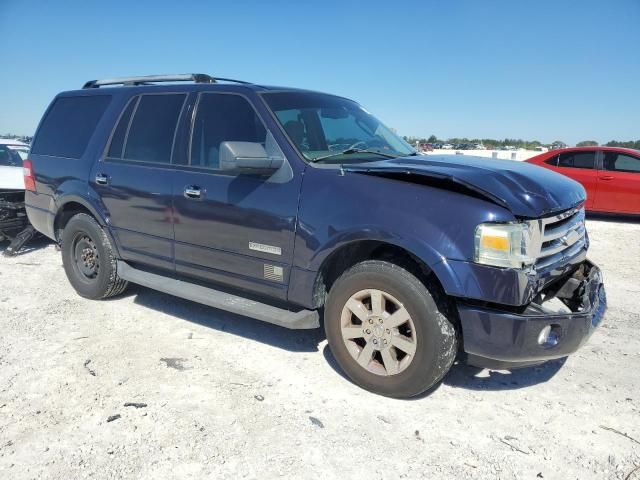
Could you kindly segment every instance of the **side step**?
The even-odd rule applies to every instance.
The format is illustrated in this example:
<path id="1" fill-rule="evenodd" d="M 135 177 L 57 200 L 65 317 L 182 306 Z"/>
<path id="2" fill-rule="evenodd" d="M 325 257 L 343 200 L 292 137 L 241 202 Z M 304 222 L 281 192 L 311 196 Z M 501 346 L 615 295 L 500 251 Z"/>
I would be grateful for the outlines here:
<path id="1" fill-rule="evenodd" d="M 320 327 L 318 311 L 303 310 L 295 312 L 280 308 L 191 283 L 135 269 L 123 261 L 117 261 L 117 273 L 122 279 L 172 295 L 216 308 L 263 321 L 291 329 L 313 329 Z"/>

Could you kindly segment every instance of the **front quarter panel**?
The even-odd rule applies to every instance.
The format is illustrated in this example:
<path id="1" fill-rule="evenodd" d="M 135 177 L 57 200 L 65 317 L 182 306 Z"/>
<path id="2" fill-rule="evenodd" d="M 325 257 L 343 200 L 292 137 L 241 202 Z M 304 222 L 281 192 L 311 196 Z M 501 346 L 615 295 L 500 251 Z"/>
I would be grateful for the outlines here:
<path id="1" fill-rule="evenodd" d="M 387 179 L 372 175 L 357 173 L 343 173 L 336 169 L 308 167 L 305 174 L 300 203 L 294 266 L 310 271 L 318 271 L 326 258 L 335 250 L 349 243 L 364 240 L 377 240 L 404 248 L 419 258 L 435 271 L 446 290 L 449 282 L 453 290 L 459 283 L 451 269 L 447 267 L 447 260 L 469 261 L 473 259 L 475 226 L 483 222 L 506 222 L 515 220 L 513 215 L 505 209 L 488 201 L 447 190 L 404 181 Z"/>

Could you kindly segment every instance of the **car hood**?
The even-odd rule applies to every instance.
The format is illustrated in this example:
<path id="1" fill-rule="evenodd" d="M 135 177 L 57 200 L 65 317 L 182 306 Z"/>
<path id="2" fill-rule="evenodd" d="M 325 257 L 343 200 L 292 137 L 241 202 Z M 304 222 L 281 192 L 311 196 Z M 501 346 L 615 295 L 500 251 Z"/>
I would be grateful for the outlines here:
<path id="1" fill-rule="evenodd" d="M 587 193 L 580 184 L 564 176 L 544 168 L 523 162 L 457 155 L 430 155 L 419 157 L 405 157 L 368 163 L 344 165 L 343 170 L 380 176 L 388 176 L 405 181 L 420 183 L 420 179 L 433 179 L 440 186 L 466 189 L 506 208 L 518 217 L 529 218 L 537 218 L 574 207 L 585 201 Z"/>

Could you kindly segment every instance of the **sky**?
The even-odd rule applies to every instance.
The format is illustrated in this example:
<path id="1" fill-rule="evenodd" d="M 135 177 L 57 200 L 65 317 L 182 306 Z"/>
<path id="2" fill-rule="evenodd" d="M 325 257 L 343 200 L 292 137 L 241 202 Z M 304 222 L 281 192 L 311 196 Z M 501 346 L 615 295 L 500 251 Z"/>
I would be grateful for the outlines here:
<path id="1" fill-rule="evenodd" d="M 265 85 L 282 85 L 323 91 L 353 98 L 403 136 L 537 139 L 546 144 L 559 139 L 571 145 L 582 140 L 640 140 L 640 0 L 538 0 L 525 2 L 512 0 L 322 1 L 246 1 L 144 0 L 74 1 L 0 0 L 0 41 L 2 64 L 0 71 L 0 133 L 32 135 L 48 103 L 57 92 L 79 88 L 86 80 L 117 76 L 196 72 L 246 80 Z"/>

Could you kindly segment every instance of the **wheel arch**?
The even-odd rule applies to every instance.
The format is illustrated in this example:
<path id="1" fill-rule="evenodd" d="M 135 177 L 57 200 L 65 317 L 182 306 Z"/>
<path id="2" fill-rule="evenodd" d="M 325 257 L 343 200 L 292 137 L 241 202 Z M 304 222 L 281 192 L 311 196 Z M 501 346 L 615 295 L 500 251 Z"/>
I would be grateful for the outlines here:
<path id="1" fill-rule="evenodd" d="M 451 301 L 445 292 L 445 287 L 440 277 L 442 271 L 437 261 L 430 265 L 413 251 L 404 246 L 381 240 L 357 240 L 341 245 L 324 258 L 317 272 L 313 287 L 313 303 L 318 308 L 323 306 L 328 293 L 331 287 L 344 271 L 365 260 L 384 260 L 402 267 L 418 278 L 442 304 L 449 305 Z"/>
<path id="2" fill-rule="evenodd" d="M 75 195 L 67 195 L 59 201 L 56 213 L 53 220 L 53 231 L 57 242 L 61 242 L 60 234 L 71 218 L 77 214 L 82 213 L 89 215 L 97 221 L 109 238 L 117 256 L 119 257 L 118 246 L 107 223 L 95 205 L 83 198 Z"/>

